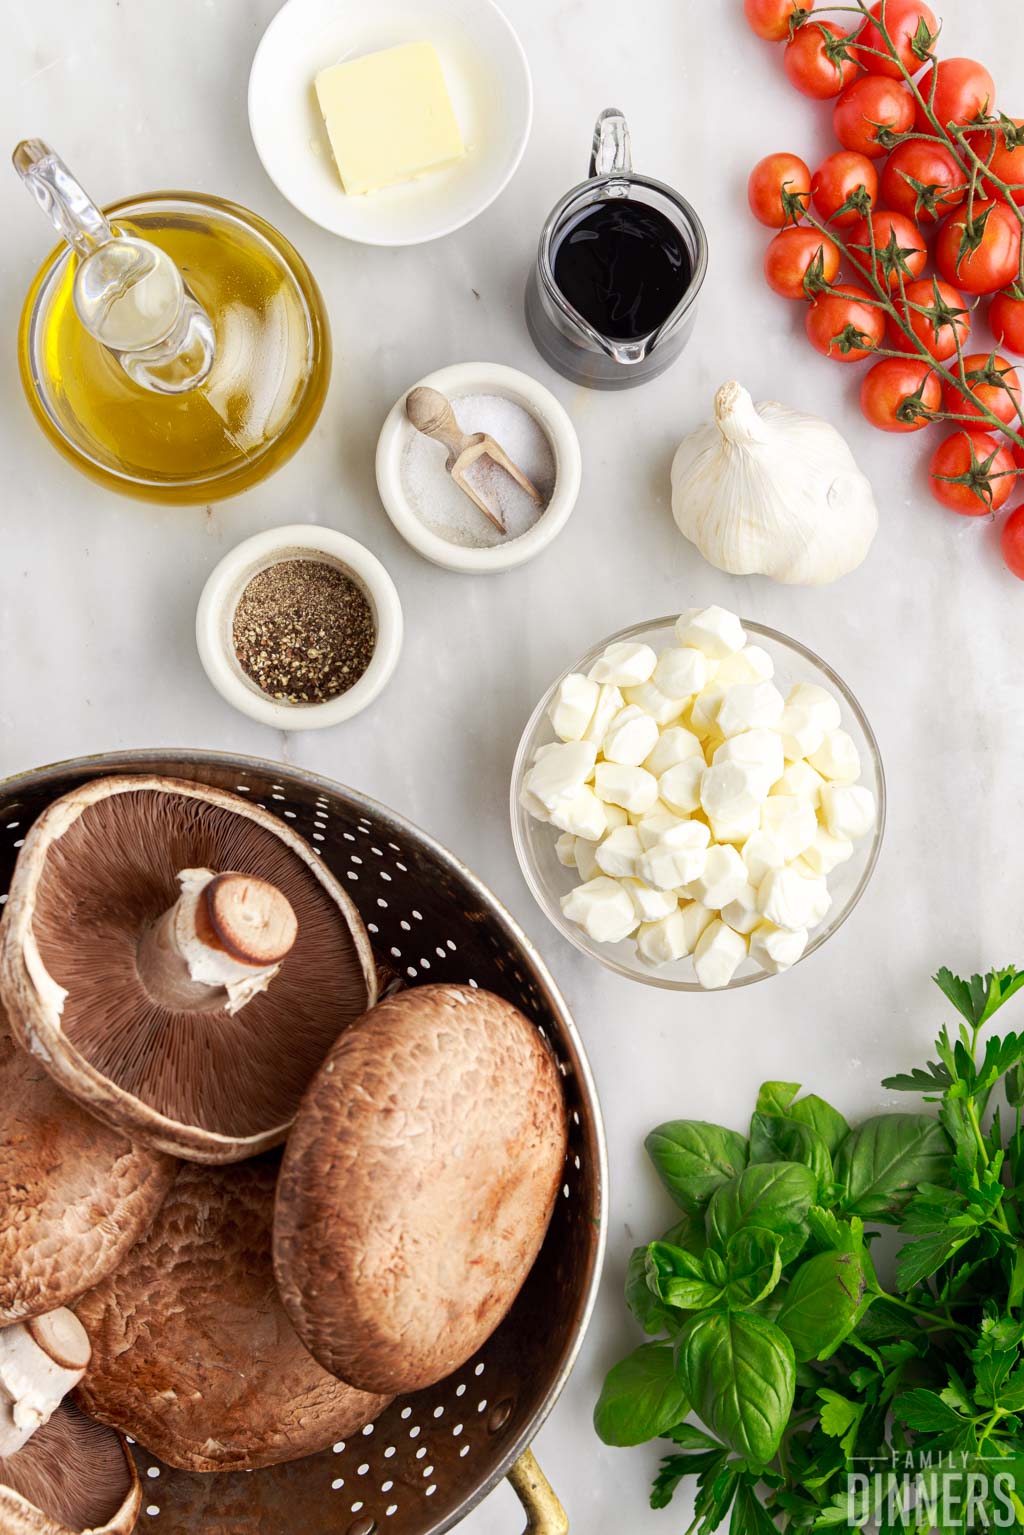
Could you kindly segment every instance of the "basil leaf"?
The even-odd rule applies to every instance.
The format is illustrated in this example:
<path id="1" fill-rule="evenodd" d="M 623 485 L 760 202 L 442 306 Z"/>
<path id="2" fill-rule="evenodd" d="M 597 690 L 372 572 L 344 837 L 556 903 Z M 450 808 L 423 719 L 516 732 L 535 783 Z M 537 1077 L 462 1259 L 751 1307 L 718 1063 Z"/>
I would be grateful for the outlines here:
<path id="1" fill-rule="evenodd" d="M 798 1362 L 827 1358 L 853 1330 L 873 1296 L 868 1290 L 863 1265 L 856 1253 L 831 1251 L 809 1258 L 796 1271 L 776 1320 L 777 1324 L 791 1341 Z"/>
<path id="2" fill-rule="evenodd" d="M 835 1177 L 842 1190 L 842 1212 L 891 1221 L 898 1215 L 920 1183 L 947 1184 L 953 1167 L 950 1143 L 939 1122 L 930 1116 L 898 1113 L 878 1116 L 864 1122 L 843 1141 L 835 1159 Z"/>
<path id="3" fill-rule="evenodd" d="M 782 1274 L 782 1262 L 780 1252 L 782 1238 L 776 1234 L 750 1227 L 735 1233 L 728 1239 L 726 1257 L 728 1281 L 726 1294 L 729 1304 L 739 1306 L 753 1306 L 762 1301 L 776 1289 Z"/>
<path id="4" fill-rule="evenodd" d="M 810 1168 L 817 1178 L 819 1190 L 824 1189 L 832 1182 L 833 1174 L 832 1159 L 826 1142 L 816 1130 L 791 1118 L 755 1113 L 751 1121 L 750 1142 L 750 1163 L 755 1164 L 781 1161 L 799 1163 Z"/>
<path id="5" fill-rule="evenodd" d="M 687 1417 L 690 1408 L 675 1371 L 672 1345 L 654 1343 L 641 1346 L 611 1369 L 607 1376 L 594 1412 L 594 1425 L 599 1436 L 605 1444 L 620 1447 L 634 1446 L 660 1436 Z"/>
<path id="6" fill-rule="evenodd" d="M 647 1249 L 645 1272 L 648 1287 L 656 1297 L 667 1305 L 683 1310 L 696 1310 L 715 1303 L 721 1298 L 721 1286 L 707 1281 L 702 1261 L 682 1249 L 663 1242 L 653 1242 Z"/>
<path id="7" fill-rule="evenodd" d="M 707 1215 L 707 1229 L 710 1243 L 724 1253 L 729 1236 L 745 1227 L 755 1227 L 777 1233 L 782 1237 L 781 1256 L 784 1264 L 796 1257 L 806 1242 L 808 1231 L 806 1216 L 818 1193 L 817 1179 L 809 1169 L 799 1164 L 781 1162 L 751 1166 L 729 1183 L 720 1188 L 711 1201 Z"/>
<path id="8" fill-rule="evenodd" d="M 697 1257 L 702 1257 L 707 1245 L 704 1219 L 701 1213 L 687 1210 L 682 1212 L 680 1218 L 662 1237 L 663 1241 L 684 1249 Z"/>
<path id="9" fill-rule="evenodd" d="M 789 1106 L 788 1117 L 801 1123 L 816 1131 L 826 1143 L 830 1156 L 834 1156 L 839 1146 L 851 1130 L 849 1125 L 841 1113 L 817 1095 L 809 1094 Z"/>
<path id="10" fill-rule="evenodd" d="M 747 1143 L 744 1137 L 728 1129 L 701 1121 L 678 1120 L 663 1124 L 649 1134 L 644 1143 L 660 1179 L 678 1205 L 687 1210 L 702 1209 L 718 1187 L 735 1177 L 747 1164 Z"/>
<path id="11" fill-rule="evenodd" d="M 697 1316 L 685 1327 L 676 1343 L 676 1358 L 681 1384 L 699 1416 L 718 1439 L 754 1467 L 764 1467 L 775 1455 L 792 1409 L 795 1389 L 795 1366 L 792 1345 L 776 1325 L 750 1312 L 705 1311 Z"/>
<path id="12" fill-rule="evenodd" d="M 762 1084 L 757 1095 L 755 1112 L 768 1115 L 786 1115 L 789 1111 L 792 1102 L 799 1092 L 801 1084 L 775 1081 L 769 1081 Z"/>
<path id="13" fill-rule="evenodd" d="M 642 1246 L 634 1249 L 628 1263 L 625 1285 L 625 1296 L 628 1308 L 645 1333 L 655 1335 L 667 1330 L 671 1316 L 669 1311 L 648 1286 L 646 1272 L 647 1248 Z"/>

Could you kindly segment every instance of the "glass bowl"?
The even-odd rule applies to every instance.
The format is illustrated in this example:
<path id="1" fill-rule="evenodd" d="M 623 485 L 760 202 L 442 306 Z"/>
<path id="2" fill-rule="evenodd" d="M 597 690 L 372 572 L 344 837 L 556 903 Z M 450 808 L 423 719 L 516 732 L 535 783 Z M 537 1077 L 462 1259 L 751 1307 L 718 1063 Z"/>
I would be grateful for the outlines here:
<path id="1" fill-rule="evenodd" d="M 558 677 L 539 702 L 522 735 L 511 776 L 511 817 L 513 840 L 522 872 L 534 897 L 550 921 L 571 944 L 621 976 L 667 990 L 702 992 L 689 958 L 655 969 L 641 961 L 632 938 L 615 944 L 599 944 L 561 913 L 560 898 L 580 882 L 577 873 L 560 864 L 555 849 L 558 833 L 551 825 L 534 820 L 520 804 L 520 790 L 537 748 L 557 740 L 546 712 L 563 678 L 574 672 L 587 673 L 606 647 L 616 641 L 641 641 L 658 651 L 676 643 L 674 617 L 667 617 L 627 627 L 599 642 Z M 840 928 L 859 901 L 874 871 L 883 838 L 886 808 L 884 771 L 876 738 L 862 708 L 844 681 L 818 656 L 798 642 L 770 628 L 744 619 L 742 624 L 749 638 L 767 650 L 775 665 L 775 682 L 784 693 L 801 681 L 825 686 L 837 697 L 843 712 L 842 726 L 855 741 L 861 760 L 861 784 L 874 792 L 878 813 L 873 833 L 854 844 L 854 855 L 827 877 L 833 904 L 825 921 L 813 931 L 800 963 L 814 953 Z M 732 989 L 769 979 L 770 975 L 748 957 L 725 989 Z"/>

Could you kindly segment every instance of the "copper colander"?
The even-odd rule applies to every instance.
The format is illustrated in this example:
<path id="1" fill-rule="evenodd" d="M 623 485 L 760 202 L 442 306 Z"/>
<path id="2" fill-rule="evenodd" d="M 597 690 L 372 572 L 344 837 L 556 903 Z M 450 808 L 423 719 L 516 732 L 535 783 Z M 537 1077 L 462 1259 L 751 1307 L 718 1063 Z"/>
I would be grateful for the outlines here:
<path id="1" fill-rule="evenodd" d="M 565 1385 L 594 1305 L 603 1253 L 607 1186 L 604 1132 L 590 1070 L 567 1007 L 531 942 L 490 892 L 449 852 L 395 813 L 356 792 L 313 774 L 255 759 L 206 752 L 154 750 L 73 760 L 8 779 L 0 785 L 0 891 L 5 891 L 22 841 L 35 818 L 56 798 L 96 777 L 137 772 L 196 781 L 248 797 L 286 820 L 312 844 L 350 891 L 378 952 L 411 985 L 444 980 L 489 988 L 519 1006 L 552 1045 L 564 1080 L 570 1133 L 563 1188 L 541 1254 L 508 1317 L 477 1355 L 442 1383 L 402 1399 L 354 1439 L 297 1462 L 257 1472 L 199 1475 L 173 1471 L 136 1446 L 145 1495 L 138 1530 L 155 1535 L 438 1535 L 450 1529 L 507 1474 L 525 1505 L 534 1535 L 558 1535 L 568 1523 L 527 1448 Z"/>

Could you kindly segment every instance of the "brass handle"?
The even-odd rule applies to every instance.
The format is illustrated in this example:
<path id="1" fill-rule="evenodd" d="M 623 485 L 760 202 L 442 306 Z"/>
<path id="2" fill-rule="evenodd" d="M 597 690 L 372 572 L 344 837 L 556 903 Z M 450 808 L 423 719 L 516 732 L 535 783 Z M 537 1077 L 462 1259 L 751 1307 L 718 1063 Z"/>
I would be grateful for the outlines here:
<path id="1" fill-rule="evenodd" d="M 531 1449 L 526 1449 L 508 1472 L 508 1479 L 526 1512 L 528 1521 L 524 1535 L 568 1535 L 569 1527 L 568 1517 L 552 1488 L 541 1470 Z"/>

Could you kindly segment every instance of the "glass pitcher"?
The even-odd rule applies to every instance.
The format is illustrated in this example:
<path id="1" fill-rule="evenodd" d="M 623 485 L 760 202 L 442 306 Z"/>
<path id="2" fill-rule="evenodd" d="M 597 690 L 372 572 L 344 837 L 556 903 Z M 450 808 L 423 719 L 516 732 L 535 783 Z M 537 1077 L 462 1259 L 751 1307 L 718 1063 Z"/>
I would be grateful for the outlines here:
<path id="1" fill-rule="evenodd" d="M 284 237 L 253 213 L 229 202 L 195 193 L 167 192 L 132 198 L 103 211 L 90 199 L 57 154 L 38 139 L 20 143 L 13 156 L 15 169 L 64 240 L 39 270 L 24 303 L 19 334 L 19 364 L 28 401 L 48 437 L 75 465 L 110 488 L 161 502 L 209 502 L 259 483 L 294 452 L 308 435 L 322 408 L 330 373 L 330 335 L 321 295 L 304 261 Z"/>
<path id="2" fill-rule="evenodd" d="M 704 227 L 690 203 L 671 187 L 633 172 L 628 127 L 621 112 L 608 108 L 597 118 L 588 179 L 568 192 L 553 209 L 542 230 L 536 262 L 529 276 L 526 295 L 526 319 L 531 338 L 544 359 L 559 373 L 577 383 L 599 389 L 626 389 L 661 374 L 677 357 L 692 333 L 698 297 L 707 268 L 707 242 Z M 576 309 L 560 288 L 555 275 L 556 260 L 562 243 L 595 208 L 617 202 L 643 205 L 668 219 L 689 264 L 689 283 L 670 311 L 646 335 L 625 337 L 606 334 Z"/>

